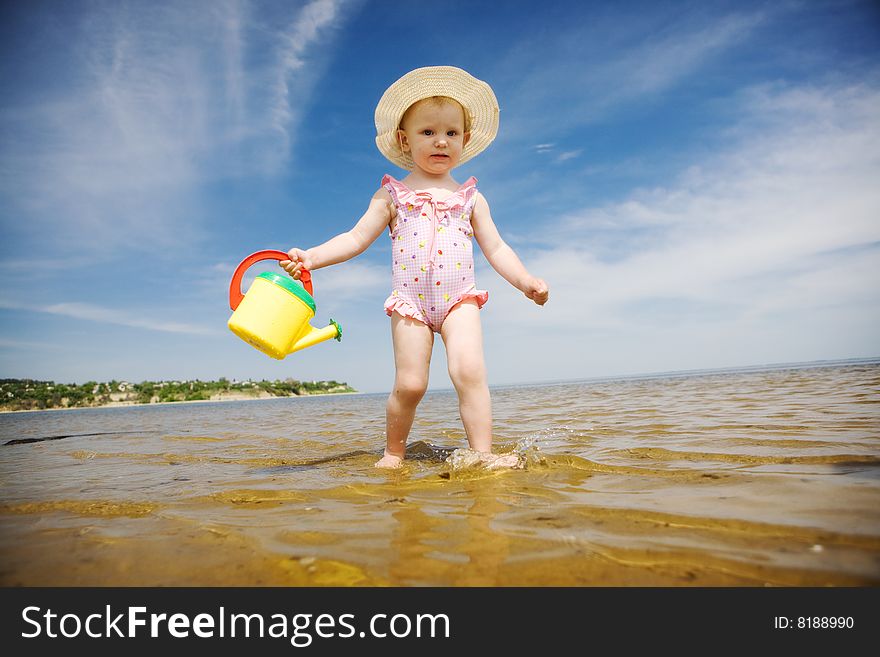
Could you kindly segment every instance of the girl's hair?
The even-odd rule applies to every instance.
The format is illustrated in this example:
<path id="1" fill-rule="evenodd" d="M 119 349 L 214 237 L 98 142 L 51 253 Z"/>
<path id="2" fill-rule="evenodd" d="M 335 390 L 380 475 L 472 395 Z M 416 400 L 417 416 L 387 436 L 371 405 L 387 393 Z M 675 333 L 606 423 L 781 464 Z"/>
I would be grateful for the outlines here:
<path id="1" fill-rule="evenodd" d="M 408 107 L 401 117 L 398 129 L 403 129 L 403 124 L 406 117 L 410 110 L 418 103 L 425 101 L 430 101 L 436 105 L 441 105 L 447 103 L 453 103 L 462 109 L 464 120 L 464 133 L 471 132 L 472 122 L 472 117 L 468 111 L 459 101 L 447 96 L 438 95 L 424 98 L 417 101 Z"/>

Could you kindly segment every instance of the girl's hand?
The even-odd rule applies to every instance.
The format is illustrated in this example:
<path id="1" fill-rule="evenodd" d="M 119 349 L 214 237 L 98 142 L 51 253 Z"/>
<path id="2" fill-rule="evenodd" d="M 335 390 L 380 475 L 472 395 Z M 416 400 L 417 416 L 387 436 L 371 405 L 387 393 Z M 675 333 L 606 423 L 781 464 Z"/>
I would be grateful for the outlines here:
<path id="1" fill-rule="evenodd" d="M 312 269 L 313 262 L 307 251 L 297 248 L 293 248 L 288 251 L 289 260 L 280 260 L 279 265 L 293 278 L 298 281 L 301 276 L 301 270 L 304 268 L 308 270 Z"/>
<path id="2" fill-rule="evenodd" d="M 543 306 L 547 301 L 549 297 L 549 288 L 545 281 L 537 278 L 533 278 L 523 291 L 524 291 L 525 296 L 532 300 L 537 304 Z"/>

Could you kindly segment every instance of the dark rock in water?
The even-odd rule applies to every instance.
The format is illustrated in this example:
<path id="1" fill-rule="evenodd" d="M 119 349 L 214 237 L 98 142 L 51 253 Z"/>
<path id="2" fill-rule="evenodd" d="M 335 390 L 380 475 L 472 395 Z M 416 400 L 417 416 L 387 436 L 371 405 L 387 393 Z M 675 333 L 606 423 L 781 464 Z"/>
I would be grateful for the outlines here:
<path id="1" fill-rule="evenodd" d="M 110 432 L 90 433 L 72 434 L 42 437 L 36 438 L 16 439 L 5 442 L 3 445 L 12 445 L 27 444 L 53 440 L 58 440 L 73 437 L 99 436 L 104 435 L 128 434 L 137 433 L 143 433 L 145 432 L 131 431 L 123 431 L 121 432 Z"/>
<path id="2" fill-rule="evenodd" d="M 407 446 L 406 458 L 409 460 L 422 460 L 442 462 L 453 452 L 455 448 L 443 447 L 432 445 L 423 441 L 417 441 Z"/>

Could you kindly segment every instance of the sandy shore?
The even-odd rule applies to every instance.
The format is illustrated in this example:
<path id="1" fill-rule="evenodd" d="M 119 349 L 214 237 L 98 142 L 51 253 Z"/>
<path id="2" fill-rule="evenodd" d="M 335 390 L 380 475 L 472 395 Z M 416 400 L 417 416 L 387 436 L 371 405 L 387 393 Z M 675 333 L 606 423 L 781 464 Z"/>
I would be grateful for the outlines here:
<path id="1" fill-rule="evenodd" d="M 67 411 L 87 409 L 130 407 L 145 407 L 163 405 L 191 404 L 246 401 L 259 401 L 333 395 L 353 395 L 364 394 L 358 391 L 350 392 L 319 393 L 300 395 L 276 396 L 263 391 L 257 396 L 245 393 L 219 393 L 206 400 L 194 400 L 139 403 L 130 400 L 118 401 L 112 401 L 104 404 L 88 406 L 57 407 L 42 409 L 19 409 L 15 410 L 5 409 L 0 409 L 0 414 L 17 413 L 27 413 L 53 411 Z"/>

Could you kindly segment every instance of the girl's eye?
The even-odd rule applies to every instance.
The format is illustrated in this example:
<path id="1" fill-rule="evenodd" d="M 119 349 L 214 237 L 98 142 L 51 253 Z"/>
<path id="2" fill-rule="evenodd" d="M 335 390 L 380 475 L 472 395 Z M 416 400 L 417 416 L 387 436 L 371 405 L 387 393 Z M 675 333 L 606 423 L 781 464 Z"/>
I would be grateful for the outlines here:
<path id="1" fill-rule="evenodd" d="M 433 131 L 429 129 L 427 129 L 422 132 L 427 136 L 431 136 L 433 133 Z"/>
<path id="2" fill-rule="evenodd" d="M 456 136 L 457 132 L 455 130 L 451 130 L 447 132 L 447 136 L 452 137 Z"/>

